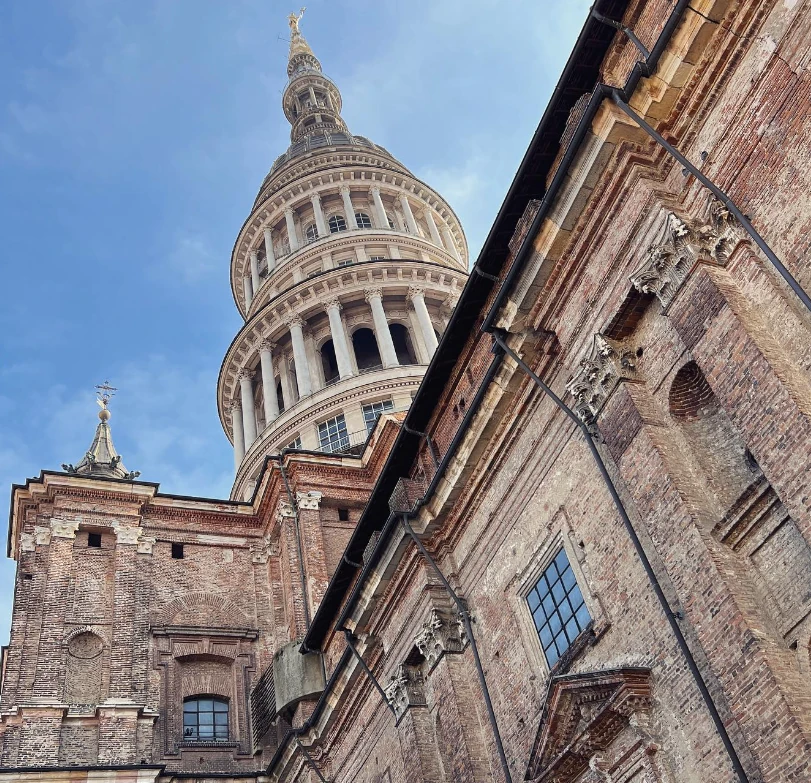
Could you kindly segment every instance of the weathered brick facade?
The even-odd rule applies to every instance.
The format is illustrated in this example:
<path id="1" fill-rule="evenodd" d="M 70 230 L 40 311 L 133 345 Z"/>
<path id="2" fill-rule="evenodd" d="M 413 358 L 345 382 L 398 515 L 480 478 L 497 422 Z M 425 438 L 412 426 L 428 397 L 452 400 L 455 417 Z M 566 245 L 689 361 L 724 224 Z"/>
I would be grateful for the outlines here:
<path id="1" fill-rule="evenodd" d="M 176 773 L 280 781 L 503 781 L 497 736 L 512 780 L 632 783 L 683 781 L 805 781 L 811 779 L 811 494 L 808 477 L 811 458 L 811 317 L 729 211 L 619 109 L 606 87 L 624 87 L 626 100 L 738 204 L 802 286 L 811 288 L 808 264 L 811 14 L 808 2 L 703 0 L 687 3 L 605 1 L 596 10 L 631 27 L 649 53 L 650 75 L 634 65 L 644 56 L 624 34 L 590 18 L 458 306 L 405 421 L 385 416 L 361 458 L 297 453 L 267 463 L 250 504 L 161 496 L 153 485 L 46 474 L 14 492 L 10 549 L 20 564 L 2 694 L 2 780 L 25 780 L 28 767 L 97 767 L 112 780 L 172 780 Z M 228 701 L 228 741 L 183 742 L 183 699 L 203 694 Z M 495 342 L 502 339 L 590 430 L 629 519 L 624 523 L 581 430 Z M 409 528 L 434 558 L 440 573 L 417 547 Z M 101 547 L 89 548 L 87 533 L 101 533 Z M 183 543 L 183 559 L 172 557 L 172 544 Z"/>

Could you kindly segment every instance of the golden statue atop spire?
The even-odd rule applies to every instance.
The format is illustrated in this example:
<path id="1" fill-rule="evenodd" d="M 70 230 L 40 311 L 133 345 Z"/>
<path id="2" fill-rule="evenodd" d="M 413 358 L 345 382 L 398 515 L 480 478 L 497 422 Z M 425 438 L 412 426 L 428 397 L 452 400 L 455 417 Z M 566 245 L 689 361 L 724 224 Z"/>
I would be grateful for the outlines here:
<path id="1" fill-rule="evenodd" d="M 292 13 L 288 16 L 288 20 L 291 31 L 292 37 L 300 36 L 299 23 L 304 14 L 306 7 L 302 7 L 298 15 Z"/>

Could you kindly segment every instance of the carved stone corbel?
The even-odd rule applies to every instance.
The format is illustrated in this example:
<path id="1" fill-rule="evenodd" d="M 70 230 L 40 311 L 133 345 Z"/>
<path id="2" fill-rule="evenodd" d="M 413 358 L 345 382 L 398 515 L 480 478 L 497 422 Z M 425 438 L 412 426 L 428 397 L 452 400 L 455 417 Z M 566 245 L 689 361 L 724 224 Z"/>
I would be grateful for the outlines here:
<path id="1" fill-rule="evenodd" d="M 50 519 L 50 528 L 53 536 L 62 538 L 75 539 L 79 524 L 79 520 Z"/>
<path id="2" fill-rule="evenodd" d="M 401 664 L 391 678 L 391 682 L 387 685 L 384 691 L 394 710 L 396 722 L 399 722 L 409 708 L 416 706 L 426 706 L 427 702 L 424 693 L 424 678 L 419 668 Z"/>
<path id="3" fill-rule="evenodd" d="M 619 342 L 610 339 L 600 334 L 595 334 L 590 356 L 580 362 L 580 368 L 566 384 L 566 389 L 573 395 L 575 411 L 584 422 L 590 425 L 595 423 L 598 413 L 621 380 L 636 378 L 636 356 L 633 350 Z"/>
<path id="4" fill-rule="evenodd" d="M 445 653 L 459 653 L 463 651 L 467 643 L 467 639 L 459 617 L 449 618 L 434 607 L 427 622 L 423 623 L 422 629 L 415 638 L 415 645 L 425 659 L 429 672 L 434 668 Z"/>
<path id="5" fill-rule="evenodd" d="M 319 509 L 322 496 L 322 492 L 310 491 L 305 493 L 299 492 L 296 493 L 296 497 L 299 508 L 305 510 L 317 510 Z"/>

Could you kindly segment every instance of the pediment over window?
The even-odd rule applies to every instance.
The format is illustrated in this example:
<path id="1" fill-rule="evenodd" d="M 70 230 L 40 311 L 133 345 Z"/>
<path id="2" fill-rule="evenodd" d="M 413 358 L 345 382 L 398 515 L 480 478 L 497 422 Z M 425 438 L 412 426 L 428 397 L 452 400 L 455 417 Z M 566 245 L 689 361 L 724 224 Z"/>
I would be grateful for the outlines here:
<path id="1" fill-rule="evenodd" d="M 651 674 L 648 668 L 626 668 L 560 676 L 551 679 L 538 732 L 533 746 L 526 778 L 539 783 L 570 783 L 587 770 L 593 757 L 607 749 L 635 718 L 641 718 L 649 712 L 651 704 Z"/>

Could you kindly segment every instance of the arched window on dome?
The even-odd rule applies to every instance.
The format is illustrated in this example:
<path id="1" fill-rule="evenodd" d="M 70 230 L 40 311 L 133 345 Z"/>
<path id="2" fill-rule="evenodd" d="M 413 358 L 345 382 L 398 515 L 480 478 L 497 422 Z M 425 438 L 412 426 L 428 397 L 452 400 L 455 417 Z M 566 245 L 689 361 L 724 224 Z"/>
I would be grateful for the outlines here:
<path id="1" fill-rule="evenodd" d="M 192 742 L 199 741 L 227 741 L 229 737 L 228 717 L 229 713 L 229 705 L 226 699 L 205 695 L 187 697 L 183 704 L 183 740 Z"/>
<path id="2" fill-rule="evenodd" d="M 335 233 L 347 230 L 347 225 L 344 216 L 339 214 L 329 217 L 328 224 L 330 233 Z"/>
<path id="3" fill-rule="evenodd" d="M 323 371 L 325 382 L 328 386 L 336 382 L 340 379 L 334 345 L 332 340 L 328 339 L 323 345 L 320 350 Z"/>
<path id="4" fill-rule="evenodd" d="M 396 323 L 389 324 L 389 329 L 399 365 L 414 365 L 418 363 L 412 341 L 408 329 L 404 325 Z"/>
<path id="5" fill-rule="evenodd" d="M 393 230 L 396 229 L 396 225 L 393 218 L 391 214 L 387 213 L 386 216 L 389 228 Z"/>
<path id="6" fill-rule="evenodd" d="M 318 230 L 316 224 L 311 224 L 306 227 L 305 231 L 306 241 L 308 242 L 312 242 L 318 239 Z"/>
<path id="7" fill-rule="evenodd" d="M 359 229 L 368 229 L 372 228 L 372 223 L 370 217 L 367 213 L 363 212 L 355 212 L 355 218 Z"/>
<path id="8" fill-rule="evenodd" d="M 370 328 L 363 327 L 356 330 L 352 336 L 352 342 L 358 368 L 361 372 L 374 370 L 382 367 L 382 361 L 374 333 Z"/>

